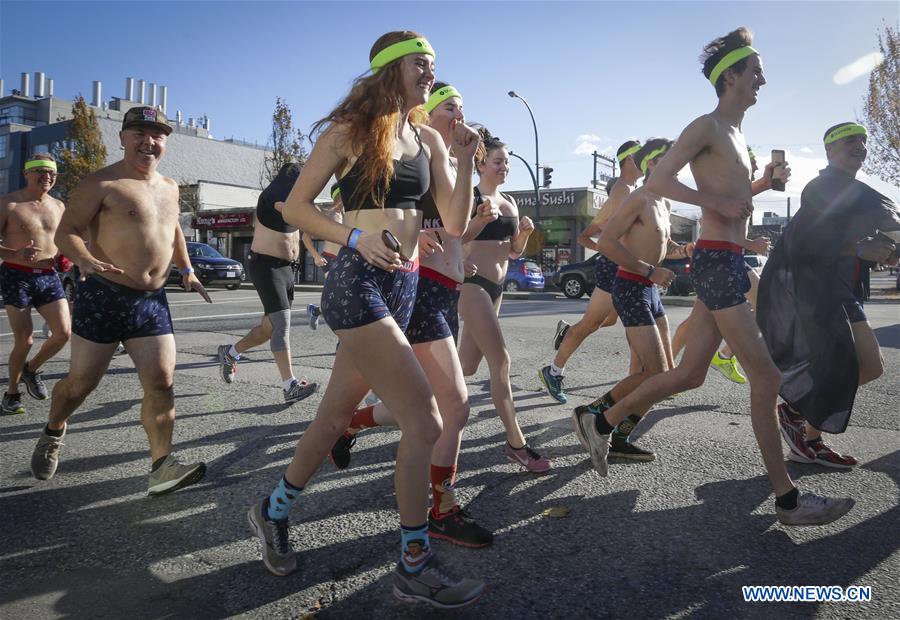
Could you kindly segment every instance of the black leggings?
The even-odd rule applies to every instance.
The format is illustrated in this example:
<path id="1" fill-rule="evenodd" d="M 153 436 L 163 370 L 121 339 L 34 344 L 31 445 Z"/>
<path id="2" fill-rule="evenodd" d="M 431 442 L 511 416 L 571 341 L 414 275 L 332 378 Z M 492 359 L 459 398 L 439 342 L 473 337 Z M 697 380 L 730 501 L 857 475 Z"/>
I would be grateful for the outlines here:
<path id="1" fill-rule="evenodd" d="M 465 278 L 464 283 L 469 283 L 477 285 L 484 289 L 490 296 L 492 303 L 497 301 L 497 300 L 502 294 L 503 290 L 501 285 L 493 282 L 484 277 L 479 275 L 468 277 Z"/>
<path id="2" fill-rule="evenodd" d="M 250 251 L 248 255 L 247 270 L 262 302 L 265 314 L 291 309 L 294 294 L 294 270 L 292 261 Z"/>

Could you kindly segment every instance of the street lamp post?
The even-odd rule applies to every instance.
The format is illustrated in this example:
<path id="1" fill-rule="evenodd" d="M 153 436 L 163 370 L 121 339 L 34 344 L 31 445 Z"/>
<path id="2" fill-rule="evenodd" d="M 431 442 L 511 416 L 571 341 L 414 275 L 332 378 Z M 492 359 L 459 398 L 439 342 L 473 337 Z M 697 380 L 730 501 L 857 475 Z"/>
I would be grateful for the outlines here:
<path id="1" fill-rule="evenodd" d="M 540 213 L 540 196 L 538 178 L 540 173 L 539 152 L 538 131 L 532 110 L 526 100 L 515 92 L 511 90 L 507 94 L 512 98 L 516 98 L 522 101 L 525 105 L 530 115 L 533 124 L 535 140 L 535 169 L 532 176 L 534 181 L 535 195 L 536 202 L 535 207 L 535 225 L 539 227 Z"/>

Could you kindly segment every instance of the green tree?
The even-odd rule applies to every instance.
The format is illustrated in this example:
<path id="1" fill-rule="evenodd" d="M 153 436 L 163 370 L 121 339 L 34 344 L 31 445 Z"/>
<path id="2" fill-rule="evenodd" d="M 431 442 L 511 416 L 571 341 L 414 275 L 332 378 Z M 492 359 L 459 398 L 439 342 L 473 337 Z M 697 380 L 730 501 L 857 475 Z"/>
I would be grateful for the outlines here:
<path id="1" fill-rule="evenodd" d="M 886 25 L 883 32 L 878 34 L 878 45 L 884 61 L 870 73 L 868 92 L 864 100 L 862 123 L 867 127 L 869 155 L 864 164 L 865 172 L 872 174 L 893 185 L 900 186 L 900 31 Z"/>
<path id="2" fill-rule="evenodd" d="M 275 107 L 272 116 L 272 129 L 267 145 L 268 150 L 265 157 L 261 178 L 261 185 L 267 185 L 274 179 L 278 172 L 285 163 L 297 162 L 303 165 L 306 161 L 308 155 L 302 143 L 306 137 L 299 129 L 294 129 L 291 110 L 287 103 L 280 97 L 276 97 Z"/>
<path id="3" fill-rule="evenodd" d="M 73 104 L 72 112 L 73 116 L 68 127 L 65 142 L 56 148 L 54 155 L 59 162 L 60 172 L 54 191 L 62 201 L 66 202 L 71 192 L 84 177 L 106 165 L 107 151 L 103 143 L 98 121 L 93 109 L 85 101 L 83 97 L 79 95 Z"/>

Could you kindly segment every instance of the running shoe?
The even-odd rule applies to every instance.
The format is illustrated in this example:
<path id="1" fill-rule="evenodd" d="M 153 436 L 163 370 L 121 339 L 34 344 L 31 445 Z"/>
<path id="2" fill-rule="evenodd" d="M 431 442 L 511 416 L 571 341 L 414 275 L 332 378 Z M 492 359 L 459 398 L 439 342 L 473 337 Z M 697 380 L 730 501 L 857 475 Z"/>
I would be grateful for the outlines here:
<path id="1" fill-rule="evenodd" d="M 45 322 L 44 323 L 42 327 L 42 336 L 46 339 L 50 337 L 51 333 L 49 323 Z"/>
<path id="2" fill-rule="evenodd" d="M 237 360 L 229 354 L 231 345 L 225 345 L 219 345 L 217 349 L 217 355 L 222 379 L 229 384 L 233 382 L 236 371 L 236 364 Z"/>
<path id="3" fill-rule="evenodd" d="M 545 457 L 542 456 L 526 444 L 521 449 L 513 449 L 507 441 L 505 450 L 508 460 L 521 466 L 528 471 L 535 473 L 542 473 L 548 471 L 551 467 L 551 461 Z"/>
<path id="4" fill-rule="evenodd" d="M 45 400 L 49 398 L 49 392 L 42 378 L 40 370 L 32 372 L 28 370 L 27 362 L 22 370 L 21 377 L 30 396 L 37 400 Z"/>
<path id="5" fill-rule="evenodd" d="M 35 478 L 41 480 L 48 480 L 52 478 L 58 468 L 60 448 L 64 445 L 62 440 L 65 434 L 65 426 L 61 437 L 55 437 L 47 434 L 45 428 L 40 437 L 32 455 L 31 464 L 32 473 Z"/>
<path id="6" fill-rule="evenodd" d="M 743 384 L 747 383 L 747 378 L 738 370 L 735 356 L 728 358 L 722 357 L 717 350 L 709 365 L 717 370 L 727 379 L 738 384 Z"/>
<path id="7" fill-rule="evenodd" d="M 656 456 L 654 452 L 644 449 L 633 444 L 625 437 L 614 432 L 610 437 L 610 445 L 608 457 L 612 457 L 637 461 L 647 462 L 655 460 Z"/>
<path id="8" fill-rule="evenodd" d="M 203 462 L 187 464 L 183 464 L 175 457 L 170 454 L 156 470 L 151 472 L 149 480 L 148 495 L 155 496 L 170 493 L 196 483 L 203 479 L 206 471 L 206 466 Z"/>
<path id="9" fill-rule="evenodd" d="M 492 543 L 493 537 L 492 532 L 479 525 L 467 512 L 459 506 L 455 506 L 450 512 L 440 517 L 435 517 L 432 511 L 429 511 L 429 537 L 445 540 L 458 545 L 473 548 L 480 548 L 488 546 Z"/>
<path id="10" fill-rule="evenodd" d="M 560 320 L 557 325 L 553 343 L 554 343 L 554 350 L 558 350 L 570 326 L 566 321 Z"/>
<path id="11" fill-rule="evenodd" d="M 297 381 L 294 381 L 289 388 L 283 391 L 284 399 L 287 404 L 293 404 L 310 396 L 317 391 L 317 383 L 310 383 L 305 379 Z"/>
<path id="12" fill-rule="evenodd" d="M 248 513 L 248 521 L 251 528 L 260 541 L 263 561 L 267 569 L 276 576 L 285 576 L 290 574 L 298 568 L 295 554 L 289 540 L 288 519 L 276 520 L 271 520 L 266 517 L 266 506 L 268 497 L 261 502 L 255 503 Z"/>
<path id="13" fill-rule="evenodd" d="M 381 402 L 381 400 L 373 391 L 369 391 L 364 400 L 365 406 L 374 406 Z"/>
<path id="14" fill-rule="evenodd" d="M 356 435 L 345 432 L 336 441 L 329 454 L 331 460 L 337 469 L 341 470 L 345 469 L 350 465 L 351 459 L 350 449 L 356 444 Z"/>
<path id="15" fill-rule="evenodd" d="M 403 567 L 402 563 L 398 563 L 393 575 L 394 595 L 399 599 L 406 602 L 424 602 L 438 608 L 448 609 L 466 606 L 478 600 L 486 587 L 483 581 L 472 579 L 458 579 L 448 574 L 441 567 L 433 554 L 426 561 L 421 571 L 409 572 Z"/>
<path id="16" fill-rule="evenodd" d="M 805 430 L 806 426 L 806 422 L 804 418 L 795 412 L 785 403 L 780 403 L 777 408 L 779 425 L 782 435 L 790 449 L 789 455 L 799 455 L 803 460 L 798 462 L 813 462 L 816 458 L 816 454 L 807 444 Z"/>
<path id="17" fill-rule="evenodd" d="M 799 496 L 797 507 L 791 510 L 784 509 L 776 506 L 776 514 L 779 521 L 786 525 L 821 525 L 833 522 L 848 512 L 854 506 L 855 502 L 852 498 L 832 498 L 818 496 L 812 493 L 804 493 Z"/>
<path id="18" fill-rule="evenodd" d="M 563 390 L 563 376 L 554 376 L 551 372 L 550 366 L 545 366 L 539 370 L 539 378 L 548 391 L 549 395 L 558 402 L 563 404 L 567 403 L 567 397 Z"/>
<path id="19" fill-rule="evenodd" d="M 319 320 L 321 313 L 319 306 L 312 304 L 308 304 L 307 311 L 310 329 L 316 330 L 318 326 Z"/>
<path id="20" fill-rule="evenodd" d="M 117 346 L 114 355 L 118 356 L 121 355 L 126 354 L 127 352 L 126 348 L 123 343 L 120 342 Z"/>
<path id="21" fill-rule="evenodd" d="M 586 444 L 585 448 L 589 451 L 594 468 L 600 476 L 604 477 L 608 476 L 608 467 L 607 458 L 610 448 L 610 435 L 601 434 L 596 428 L 595 415 L 588 411 L 589 406 L 576 408 L 574 418 L 575 423 Z"/>
<path id="22" fill-rule="evenodd" d="M 807 456 L 796 453 L 792 450 L 788 455 L 789 459 L 795 462 L 802 463 L 813 463 L 838 469 L 850 469 L 858 464 L 858 460 L 851 456 L 841 455 L 825 444 L 821 437 L 816 439 L 806 442 L 807 449 L 814 454 L 814 458 L 808 458 Z"/>
<path id="23" fill-rule="evenodd" d="M 4 394 L 0 403 L 0 413 L 7 415 L 13 415 L 24 414 L 26 410 L 21 400 L 21 393 L 12 394 L 4 393 Z"/>

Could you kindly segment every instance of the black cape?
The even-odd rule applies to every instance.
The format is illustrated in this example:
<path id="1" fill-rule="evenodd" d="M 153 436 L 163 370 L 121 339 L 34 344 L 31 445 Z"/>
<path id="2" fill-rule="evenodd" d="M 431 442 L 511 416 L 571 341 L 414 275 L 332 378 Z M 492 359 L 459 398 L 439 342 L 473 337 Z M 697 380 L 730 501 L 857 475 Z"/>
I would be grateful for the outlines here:
<path id="1" fill-rule="evenodd" d="M 773 250 L 761 276 L 756 313 L 759 326 L 774 361 L 783 374 L 780 396 L 816 428 L 829 433 L 840 433 L 846 430 L 858 386 L 859 367 L 849 320 L 841 302 L 849 297 L 864 299 L 869 265 L 855 258 L 841 255 L 841 251 L 878 231 L 900 230 L 900 215 L 893 201 L 844 172 L 829 166 L 804 188 L 799 209 Z"/>

